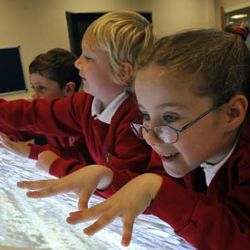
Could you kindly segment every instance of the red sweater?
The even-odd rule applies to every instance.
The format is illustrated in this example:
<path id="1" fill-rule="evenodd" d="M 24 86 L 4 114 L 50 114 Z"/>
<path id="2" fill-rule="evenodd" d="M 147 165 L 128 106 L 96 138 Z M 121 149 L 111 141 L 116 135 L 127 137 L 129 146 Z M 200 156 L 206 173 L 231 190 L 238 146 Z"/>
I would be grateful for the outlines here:
<path id="1" fill-rule="evenodd" d="M 216 174 L 207 188 L 204 179 L 201 181 L 198 168 L 188 174 L 183 178 L 178 179 L 169 176 L 165 173 L 159 158 L 153 151 L 151 160 L 146 171 L 159 174 L 163 176 L 163 183 L 158 193 L 145 213 L 151 213 L 157 216 L 172 226 L 176 233 L 185 239 L 195 247 L 201 250 L 246 250 L 250 249 L 250 121 L 246 121 L 242 129 L 240 137 L 237 145 L 233 153 L 221 168 Z M 106 198 L 116 191 L 129 181 L 131 177 L 135 177 L 136 173 L 122 173 L 112 169 L 115 173 L 114 179 L 112 185 L 101 193 Z"/>
<path id="2" fill-rule="evenodd" d="M 245 250 L 250 249 L 250 121 L 244 125 L 237 147 L 229 158 L 212 180 L 207 190 L 202 192 L 199 187 L 201 183 L 196 182 L 200 180 L 197 177 L 198 169 L 193 171 L 182 179 L 175 179 L 168 176 L 165 176 L 160 190 L 148 210 L 172 226 L 177 234 L 181 236 L 197 248 L 203 250 L 234 250 L 238 249 Z"/>
<path id="3" fill-rule="evenodd" d="M 151 149 L 146 143 L 135 136 L 130 128 L 130 123 L 137 118 L 140 113 L 137 107 L 135 96 L 130 95 L 120 106 L 112 118 L 111 124 L 107 124 L 91 116 L 91 108 L 93 97 L 83 92 L 79 92 L 69 98 L 55 99 L 51 101 L 43 100 L 36 100 L 32 102 L 24 100 L 8 101 L 0 100 L 0 124 L 13 128 L 17 126 L 23 130 L 48 136 L 55 136 L 64 137 L 71 136 L 82 137 L 82 147 L 84 151 L 84 159 L 85 163 L 81 163 L 77 160 L 70 160 L 58 159 L 51 166 L 50 173 L 59 177 L 63 176 L 81 167 L 95 163 L 113 167 L 119 171 L 124 171 L 140 173 L 144 172 L 150 158 Z"/>
<path id="4" fill-rule="evenodd" d="M 38 159 L 38 154 L 46 150 L 50 150 L 54 152 L 64 159 L 66 160 L 71 159 L 76 159 L 80 161 L 80 162 L 84 162 L 83 151 L 82 138 L 79 136 L 60 137 L 56 136 L 50 136 L 46 135 L 48 136 L 43 136 L 46 143 L 47 144 L 41 145 L 31 143 L 29 144 L 31 148 L 30 154 L 29 158 L 34 159 Z M 34 138 L 37 138 L 37 135 L 34 135 Z"/>
<path id="5" fill-rule="evenodd" d="M 30 149 L 30 153 L 29 158 L 34 159 L 38 159 L 38 154 L 46 150 L 50 150 L 54 152 L 58 155 L 62 157 L 61 161 L 66 160 L 73 159 L 78 160 L 81 162 L 85 162 L 84 157 L 83 159 L 84 146 L 82 143 L 83 139 L 79 136 L 75 136 L 61 137 L 48 135 L 46 136 L 33 133 L 29 130 L 29 131 L 20 130 L 19 128 L 11 129 L 5 125 L 0 124 L 0 130 L 4 133 L 8 135 L 11 140 L 16 141 L 24 141 L 35 140 L 35 143 L 29 143 Z M 52 165 L 57 168 L 60 167 L 56 163 Z M 56 171 L 55 174 L 57 177 Z M 42 144 L 38 143 L 42 142 Z"/>

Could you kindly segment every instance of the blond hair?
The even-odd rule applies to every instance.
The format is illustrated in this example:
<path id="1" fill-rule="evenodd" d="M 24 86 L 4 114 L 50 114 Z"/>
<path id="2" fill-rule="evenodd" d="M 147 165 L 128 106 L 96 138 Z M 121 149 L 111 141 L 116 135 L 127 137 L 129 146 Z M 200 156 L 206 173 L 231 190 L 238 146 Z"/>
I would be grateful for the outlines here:
<path id="1" fill-rule="evenodd" d="M 153 32 L 153 28 L 149 21 L 141 15 L 132 11 L 113 11 L 102 16 L 93 22 L 87 29 L 83 37 L 83 44 L 87 46 L 90 49 L 107 52 L 109 59 L 110 68 L 114 76 L 118 76 L 122 69 L 122 62 L 129 62 L 134 67 L 139 57 L 147 52 L 147 50 L 155 43 L 155 36 Z"/>

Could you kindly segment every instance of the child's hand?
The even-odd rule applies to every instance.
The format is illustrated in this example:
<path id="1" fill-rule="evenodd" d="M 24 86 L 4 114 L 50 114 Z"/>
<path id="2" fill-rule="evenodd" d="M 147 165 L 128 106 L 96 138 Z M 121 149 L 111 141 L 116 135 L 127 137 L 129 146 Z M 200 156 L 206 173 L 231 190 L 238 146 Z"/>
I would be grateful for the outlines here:
<path id="1" fill-rule="evenodd" d="M 28 157 L 30 154 L 30 150 L 31 150 L 29 145 L 27 144 L 30 142 L 17 142 L 11 141 L 8 137 L 8 136 L 3 133 L 0 132 L 0 136 L 1 146 L 8 149 L 8 150 L 12 151 L 12 152 L 24 157 Z"/>
<path id="2" fill-rule="evenodd" d="M 52 151 L 48 150 L 41 152 L 38 156 L 38 161 L 37 159 L 36 166 L 37 168 L 42 170 L 48 173 L 50 168 L 50 167 L 55 160 L 60 157 L 57 154 Z"/>
<path id="3" fill-rule="evenodd" d="M 112 196 L 105 201 L 91 208 L 87 209 L 83 209 L 82 211 L 72 212 L 67 219 L 68 223 L 73 224 L 99 217 L 95 222 L 83 231 L 88 235 L 92 235 L 105 226 L 113 221 L 116 217 L 120 216 L 123 217 L 123 228 L 122 245 L 128 246 L 131 240 L 134 220 L 135 220 L 135 217 L 141 213 L 148 207 L 160 188 L 162 181 L 162 177 L 155 174 L 151 174 L 147 173 L 137 177 L 124 186 Z"/>
<path id="4" fill-rule="evenodd" d="M 58 179 L 45 180 L 37 181 L 22 181 L 17 183 L 18 187 L 25 188 L 39 191 L 28 191 L 26 196 L 33 198 L 39 198 L 51 196 L 61 193 L 76 192 L 79 196 L 78 206 L 79 210 L 87 207 L 90 196 L 94 193 L 96 189 L 104 189 L 108 187 L 112 181 L 113 177 L 113 172 L 108 168 L 104 166 L 100 165 L 90 165 L 74 172 L 62 178 Z"/>

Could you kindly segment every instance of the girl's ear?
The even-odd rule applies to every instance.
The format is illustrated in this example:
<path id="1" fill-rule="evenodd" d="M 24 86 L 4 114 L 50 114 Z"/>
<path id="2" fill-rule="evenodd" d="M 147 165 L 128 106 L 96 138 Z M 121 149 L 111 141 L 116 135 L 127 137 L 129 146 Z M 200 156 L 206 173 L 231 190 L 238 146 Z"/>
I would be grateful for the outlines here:
<path id="1" fill-rule="evenodd" d="M 244 95 L 238 94 L 230 99 L 230 100 L 226 105 L 226 115 L 227 131 L 231 131 L 236 129 L 240 127 L 244 120 L 245 119 L 248 107 L 248 101 L 246 97 Z"/>
<path id="2" fill-rule="evenodd" d="M 122 68 L 118 75 L 115 78 L 115 82 L 120 85 L 127 85 L 129 83 L 133 73 L 133 66 L 128 62 L 123 62 L 122 64 Z"/>
<path id="3" fill-rule="evenodd" d="M 75 83 L 71 81 L 72 82 L 68 82 L 64 88 L 64 96 L 67 97 L 72 96 L 75 92 Z"/>

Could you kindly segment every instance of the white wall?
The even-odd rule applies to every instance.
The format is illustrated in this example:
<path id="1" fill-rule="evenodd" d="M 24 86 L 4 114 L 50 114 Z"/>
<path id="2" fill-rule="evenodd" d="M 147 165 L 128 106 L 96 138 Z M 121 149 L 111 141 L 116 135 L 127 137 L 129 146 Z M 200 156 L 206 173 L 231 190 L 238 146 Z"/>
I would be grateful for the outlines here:
<path id="1" fill-rule="evenodd" d="M 215 11 L 215 4 L 214 0 L 100 0 L 8 0 L 0 0 L 0 48 L 20 45 L 25 74 L 27 84 L 29 81 L 27 72 L 30 61 L 38 54 L 54 47 L 70 48 L 65 13 L 66 11 L 77 12 L 86 12 L 107 11 L 121 9 L 128 9 L 140 11 L 151 11 L 153 15 L 153 22 L 157 35 L 161 36 L 176 32 L 180 30 L 192 28 L 207 28 L 216 26 Z"/>

